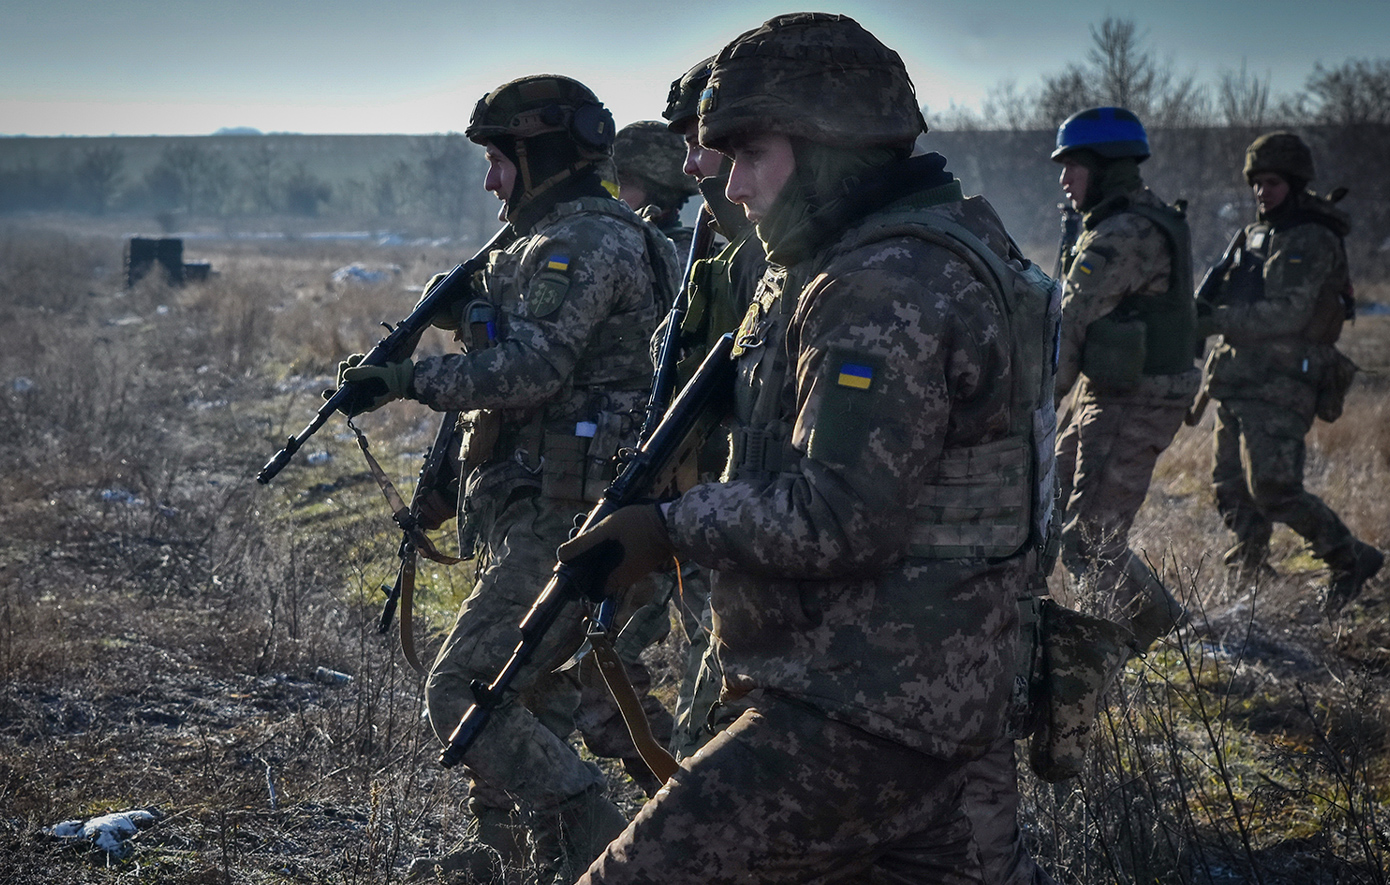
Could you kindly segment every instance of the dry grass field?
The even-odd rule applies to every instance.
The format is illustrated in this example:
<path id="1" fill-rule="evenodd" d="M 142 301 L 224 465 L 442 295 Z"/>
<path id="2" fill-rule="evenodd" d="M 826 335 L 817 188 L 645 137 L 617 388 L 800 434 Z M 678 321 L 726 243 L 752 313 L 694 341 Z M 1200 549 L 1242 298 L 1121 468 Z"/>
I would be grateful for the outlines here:
<path id="1" fill-rule="evenodd" d="M 400 881 L 410 857 L 445 850 L 464 828 L 461 779 L 434 764 L 438 749 L 421 718 L 421 681 L 375 625 L 381 585 L 394 575 L 397 534 L 342 418 L 331 420 L 269 487 L 252 479 L 261 464 L 310 418 L 339 358 L 367 347 L 415 302 L 417 284 L 466 257 L 464 249 L 313 242 L 199 241 L 187 257 L 210 261 L 217 274 L 208 283 L 173 290 L 153 280 L 123 289 L 118 232 L 35 222 L 0 226 L 0 776 L 0 880 L 8 885 L 47 883 L 370 883 Z M 1063 883 L 1385 883 L 1390 862 L 1390 717 L 1385 692 L 1390 654 L 1390 575 L 1381 576 L 1333 623 L 1320 614 L 1317 591 L 1326 576 L 1294 534 L 1275 534 L 1275 574 L 1252 585 L 1230 583 L 1218 559 L 1228 540 L 1209 499 L 1210 415 L 1165 453 L 1133 539 L 1188 604 L 1193 620 L 1169 642 L 1131 665 L 1106 706 L 1089 773 L 1055 788 L 1024 778 L 1030 836 L 1037 854 Z M 1390 547 L 1390 317 L 1364 316 L 1345 333 L 1346 349 L 1363 367 L 1342 420 L 1310 436 L 1308 482 L 1367 541 Z M 398 405 L 357 420 L 405 491 L 437 422 L 423 407 Z M 124 860 L 46 837 L 52 824 L 135 808 L 157 809 L 158 819 L 134 838 Z M 467 566 L 422 570 L 416 625 L 428 656 L 470 584 Z M 354 261 L 401 268 L 383 284 L 333 284 L 332 270 Z M 671 692 L 678 647 L 651 651 L 661 691 Z M 639 795 L 618 768 L 609 768 L 619 799 L 634 811 Z M 1360 282 L 1361 298 L 1390 302 L 1390 286 Z M 351 675 L 350 683 L 319 681 L 319 667 Z M 449 346 L 432 331 L 422 348 Z"/>

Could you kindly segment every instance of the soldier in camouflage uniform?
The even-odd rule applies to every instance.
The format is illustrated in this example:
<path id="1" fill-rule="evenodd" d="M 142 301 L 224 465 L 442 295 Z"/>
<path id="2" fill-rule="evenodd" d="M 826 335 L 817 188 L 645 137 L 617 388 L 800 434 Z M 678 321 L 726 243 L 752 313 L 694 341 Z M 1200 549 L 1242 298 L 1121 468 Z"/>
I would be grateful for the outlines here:
<path id="1" fill-rule="evenodd" d="M 512 245 L 491 255 L 475 302 L 452 305 L 434 319 L 443 328 L 495 331 L 495 343 L 464 333 L 465 352 L 374 368 L 347 368 L 342 381 L 374 381 L 383 392 L 370 407 L 403 395 L 441 411 L 462 410 L 469 430 L 462 461 L 480 465 L 464 476 L 458 516 L 461 548 L 478 552 L 479 578 L 432 668 L 425 688 L 429 720 L 445 742 L 472 701 L 471 680 L 491 681 L 520 640 L 518 626 L 552 572 L 555 549 L 611 479 L 615 450 L 634 442 L 651 377 L 647 343 L 674 295 L 678 273 L 670 241 L 605 190 L 598 171 L 611 155 L 612 117 L 587 87 L 566 77 L 539 75 L 508 82 L 480 100 L 464 135 L 485 148 L 489 164 L 486 187 L 505 202 L 501 213 L 518 235 Z M 578 642 L 579 611 L 552 629 L 512 687 L 518 694 L 501 704 L 463 761 L 471 778 L 469 808 L 477 819 L 478 837 L 441 864 L 486 882 L 504 865 L 523 865 L 528 829 L 534 864 L 555 882 L 570 883 L 627 821 L 605 794 L 603 775 L 567 744 L 579 691 L 572 672 L 549 672 Z"/>
<path id="2" fill-rule="evenodd" d="M 742 696 L 748 710 L 682 766 L 580 882 L 980 882 L 980 872 L 961 798 L 966 763 L 1003 738 L 1010 705 L 1020 595 L 1026 592 L 1037 442 L 1030 435 L 1038 401 L 1052 407 L 1043 322 L 1015 315 L 1000 280 L 1024 273 L 1024 263 L 992 208 L 980 197 L 965 199 L 940 155 L 909 156 L 925 124 L 902 60 L 850 18 L 804 13 L 778 17 L 732 42 L 716 58 L 700 110 L 699 139 L 734 157 L 727 193 L 751 218 L 772 262 L 737 333 L 734 445 L 726 480 L 700 483 L 670 503 L 625 507 L 560 549 L 563 560 L 580 561 L 622 544 L 610 586 L 623 586 L 675 554 L 710 567 L 715 645 L 727 695 Z M 1019 347 L 1035 347 L 1034 358 L 1018 359 Z"/>
<path id="3" fill-rule="evenodd" d="M 1138 118 L 1123 108 L 1105 107 L 1080 111 L 1060 125 L 1053 159 L 1064 166 L 1059 181 L 1074 209 L 1083 213 L 1080 237 L 1063 257 L 1064 288 L 1063 317 L 1056 381 L 1058 400 L 1072 392 L 1071 417 L 1058 442 L 1059 503 L 1064 504 L 1061 555 L 1082 608 L 1130 626 L 1140 650 L 1170 630 L 1182 617 L 1182 609 L 1144 562 L 1127 545 L 1128 533 L 1145 498 L 1157 458 L 1177 434 L 1201 379 L 1195 361 L 1195 318 L 1188 228 L 1181 209 L 1166 205 L 1143 184 L 1138 166 L 1150 153 L 1147 136 Z"/>
<path id="4" fill-rule="evenodd" d="M 697 193 L 696 184 L 683 170 L 684 145 L 661 121 L 639 121 L 624 127 L 618 132 L 614 147 L 614 161 L 618 175 L 619 197 L 643 217 L 653 223 L 671 239 L 682 262 L 688 254 L 693 234 L 693 230 L 681 223 L 680 214 L 687 200 Z"/>
<path id="5" fill-rule="evenodd" d="M 1323 501 L 1303 488 L 1305 438 L 1316 414 L 1330 421 L 1340 413 L 1341 396 L 1350 380 L 1349 362 L 1333 347 L 1353 306 L 1344 239 L 1349 230 L 1348 218 L 1330 202 L 1306 189 L 1314 174 L 1313 158 L 1306 144 L 1293 133 L 1277 132 L 1258 137 L 1246 152 L 1244 172 L 1258 203 L 1258 221 L 1244 229 L 1244 243 L 1222 279 L 1212 304 L 1203 305 L 1204 323 L 1221 336 L 1208 362 L 1208 393 L 1218 402 L 1213 473 L 1217 508 L 1238 541 L 1224 556 L 1229 566 L 1252 570 L 1266 563 L 1273 522 L 1283 522 L 1303 537 L 1332 571 L 1325 606 L 1331 614 L 1342 608 L 1383 565 L 1383 554 L 1355 537 Z"/>

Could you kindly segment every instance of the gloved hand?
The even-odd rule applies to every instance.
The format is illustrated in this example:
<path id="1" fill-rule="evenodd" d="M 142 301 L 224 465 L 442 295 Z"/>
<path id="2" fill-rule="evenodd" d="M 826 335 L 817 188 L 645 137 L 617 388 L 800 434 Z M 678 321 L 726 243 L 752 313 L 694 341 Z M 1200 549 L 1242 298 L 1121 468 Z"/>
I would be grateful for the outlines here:
<path id="1" fill-rule="evenodd" d="M 349 402 L 347 412 L 351 415 L 372 411 L 387 403 L 407 396 L 414 369 L 412 360 L 407 359 L 378 366 L 360 366 L 365 354 L 355 354 L 338 364 L 337 380 L 338 390 L 348 384 L 354 385 L 354 393 Z M 335 391 L 325 391 L 325 398 L 332 396 Z"/>
<path id="2" fill-rule="evenodd" d="M 561 544 L 557 552 L 562 562 L 606 572 L 605 589 L 620 592 L 652 572 L 674 565 L 674 550 L 659 504 L 638 504 L 620 508 L 583 533 Z"/>
<path id="3" fill-rule="evenodd" d="M 463 321 L 462 314 L 464 307 L 464 299 L 457 299 L 453 302 L 446 304 L 431 318 L 430 324 L 445 331 L 456 332 L 461 328 Z M 421 302 L 428 296 L 438 283 L 449 275 L 446 273 L 439 273 L 432 276 L 425 286 L 421 298 Z"/>

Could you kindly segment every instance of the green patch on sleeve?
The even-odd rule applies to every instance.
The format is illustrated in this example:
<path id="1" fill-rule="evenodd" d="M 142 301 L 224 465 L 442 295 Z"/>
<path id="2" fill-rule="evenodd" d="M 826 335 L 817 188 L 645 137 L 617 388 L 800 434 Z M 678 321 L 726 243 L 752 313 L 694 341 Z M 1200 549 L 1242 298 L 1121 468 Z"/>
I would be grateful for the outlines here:
<path id="1" fill-rule="evenodd" d="M 556 312 L 563 303 L 570 286 L 570 278 L 568 273 L 555 270 L 545 270 L 534 277 L 524 300 L 528 306 L 530 315 L 534 318 L 543 318 Z"/>
<path id="2" fill-rule="evenodd" d="M 807 452 L 810 457 L 828 464 L 843 465 L 857 460 L 876 421 L 875 412 L 882 399 L 880 393 L 883 362 L 881 357 L 843 351 L 832 351 L 826 358 L 821 368 L 822 380 L 818 386 L 821 391 L 819 409 L 808 439 Z"/>

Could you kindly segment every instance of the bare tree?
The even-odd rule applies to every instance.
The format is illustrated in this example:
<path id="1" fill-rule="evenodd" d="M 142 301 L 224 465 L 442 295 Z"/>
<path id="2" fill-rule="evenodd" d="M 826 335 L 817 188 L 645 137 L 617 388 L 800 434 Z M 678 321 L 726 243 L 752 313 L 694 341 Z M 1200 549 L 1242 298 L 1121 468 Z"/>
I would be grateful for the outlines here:
<path id="1" fill-rule="evenodd" d="M 1265 127 L 1270 118 L 1270 76 L 1267 72 L 1263 80 L 1249 73 L 1243 59 L 1238 72 L 1226 71 L 1222 73 L 1217 95 L 1217 107 L 1220 121 L 1229 127 L 1257 129 Z"/>
<path id="2" fill-rule="evenodd" d="M 1283 108 L 1290 117 L 1300 123 L 1346 127 L 1372 125 L 1390 126 L 1390 59 L 1366 60 L 1352 59 L 1335 68 L 1326 68 L 1320 63 L 1315 64 L 1313 73 L 1309 76 L 1304 92 L 1286 103 Z"/>
<path id="3" fill-rule="evenodd" d="M 1158 62 L 1144 46 L 1144 40 L 1134 20 L 1108 17 L 1098 26 L 1090 27 L 1092 45 L 1086 55 L 1086 64 L 1069 64 L 1060 74 L 1045 77 L 1038 101 L 1038 116 L 1049 125 L 1056 125 L 1075 111 L 1098 105 L 1117 105 L 1133 110 L 1148 125 L 1160 128 L 1181 128 L 1204 124 L 1209 117 L 1207 96 L 1193 75 L 1176 76 L 1169 62 Z"/>

